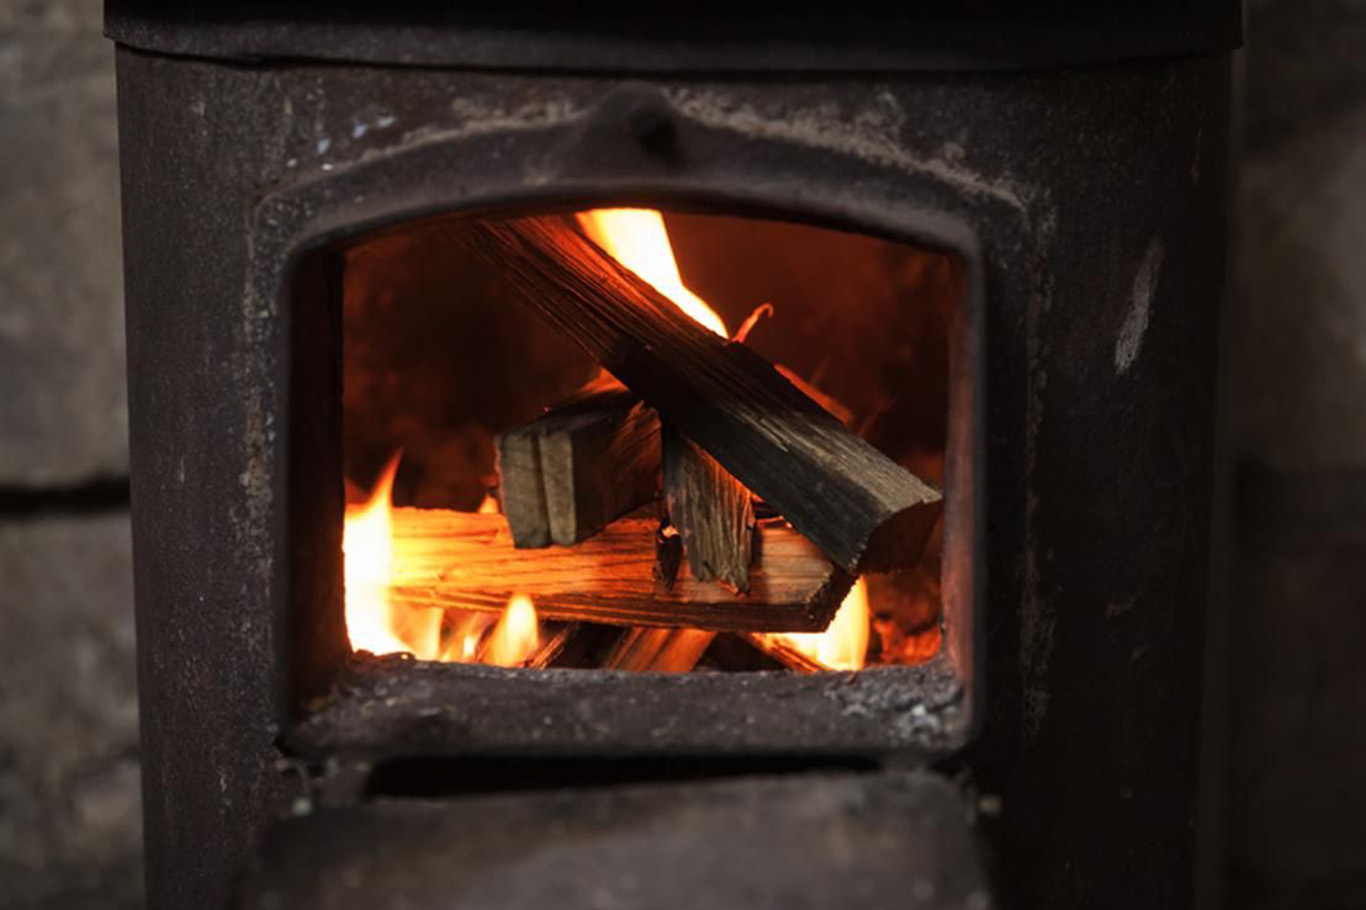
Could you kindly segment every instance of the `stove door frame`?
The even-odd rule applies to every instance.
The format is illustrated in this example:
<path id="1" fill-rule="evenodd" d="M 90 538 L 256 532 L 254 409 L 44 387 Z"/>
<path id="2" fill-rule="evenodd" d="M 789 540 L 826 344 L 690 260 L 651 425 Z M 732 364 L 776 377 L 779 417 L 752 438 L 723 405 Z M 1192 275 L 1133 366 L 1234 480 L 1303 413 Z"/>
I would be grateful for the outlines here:
<path id="1" fill-rule="evenodd" d="M 135 561 L 150 903 L 155 906 L 218 906 L 280 796 L 278 739 L 346 656 L 336 651 L 311 667 L 292 666 L 293 642 L 338 628 L 294 605 L 339 597 L 340 482 L 335 489 L 335 538 L 310 533 L 327 518 L 322 489 L 339 476 L 293 455 L 324 443 L 334 422 L 314 406 L 330 374 L 307 363 L 298 342 L 328 295 L 292 297 L 288 276 L 319 268 L 307 285 L 327 288 L 325 261 L 308 253 L 399 219 L 528 203 L 676 198 L 809 219 L 954 249 L 970 264 L 968 361 L 977 379 L 964 457 L 975 490 L 958 541 L 972 550 L 974 570 L 962 578 L 979 621 L 950 630 L 947 646 L 972 718 L 956 736 L 980 785 L 1002 795 L 1008 813 L 986 830 L 1009 854 L 1013 889 L 1031 906 L 1068 893 L 1135 907 L 1171 906 L 1190 879 L 1198 697 L 1212 468 L 1214 358 L 1226 231 L 1228 54 L 1045 72 L 642 79 L 346 65 L 233 65 L 119 49 L 118 60 L 129 346 Z M 1155 248 L 1160 273 L 1138 282 Z M 327 549 L 338 571 L 315 569 Z"/>

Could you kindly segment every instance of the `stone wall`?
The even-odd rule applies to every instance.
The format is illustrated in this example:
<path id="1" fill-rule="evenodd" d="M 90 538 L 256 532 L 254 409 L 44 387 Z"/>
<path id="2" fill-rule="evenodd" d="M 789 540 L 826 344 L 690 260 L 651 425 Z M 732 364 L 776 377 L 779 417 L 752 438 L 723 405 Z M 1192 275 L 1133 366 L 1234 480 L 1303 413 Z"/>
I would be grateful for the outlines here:
<path id="1" fill-rule="evenodd" d="M 137 723 L 127 482 L 126 410 L 112 46 L 101 35 L 100 0 L 0 0 L 0 748 L 0 906 L 7 908 L 134 908 L 142 905 Z"/>
<path id="2" fill-rule="evenodd" d="M 1248 7 L 1245 137 L 1236 246 L 1237 366 L 1234 522 L 1235 567 L 1226 619 L 1228 734 L 1225 758 L 1227 906 L 1273 910 L 1366 907 L 1366 633 L 1366 239 L 1366 4 L 1353 0 L 1252 0 Z"/>

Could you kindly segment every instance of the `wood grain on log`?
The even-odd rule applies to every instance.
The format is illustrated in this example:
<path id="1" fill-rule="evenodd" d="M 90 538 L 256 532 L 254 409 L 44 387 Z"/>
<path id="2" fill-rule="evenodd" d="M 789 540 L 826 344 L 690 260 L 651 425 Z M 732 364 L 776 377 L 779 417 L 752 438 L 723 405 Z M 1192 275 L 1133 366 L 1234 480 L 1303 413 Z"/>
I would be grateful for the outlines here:
<path id="1" fill-rule="evenodd" d="M 613 383 L 608 387 L 595 386 L 553 407 L 537 419 L 498 436 L 497 446 L 502 506 L 517 547 L 536 548 L 553 544 L 572 545 L 594 534 L 611 521 L 655 497 L 659 486 L 660 462 L 659 421 L 655 411 L 645 406 L 635 394 Z"/>
<path id="2" fill-rule="evenodd" d="M 693 321 L 669 300 L 557 217 L 539 217 L 485 222 L 454 235 L 503 274 L 527 304 L 561 330 L 785 518 L 849 572 L 885 571 L 914 565 L 941 512 L 942 495 L 848 430 L 745 345 L 725 342 Z"/>
<path id="3" fill-rule="evenodd" d="M 666 421 L 662 428 L 663 483 L 669 523 L 679 531 L 691 575 L 699 581 L 720 581 L 741 592 L 748 591 L 755 522 L 751 493 L 704 451 L 689 441 Z"/>
<path id="4" fill-rule="evenodd" d="M 693 629 L 670 629 L 638 627 L 628 630 L 604 664 L 604 669 L 637 672 L 660 672 L 681 673 L 691 671 L 715 638 L 716 632 Z"/>
<path id="5" fill-rule="evenodd" d="M 815 658 L 809 656 L 786 642 L 779 636 L 761 633 L 750 633 L 745 636 L 746 640 L 791 670 L 806 673 L 824 672 L 832 670 Z"/>
<path id="6" fill-rule="evenodd" d="M 732 631 L 818 631 L 826 628 L 852 583 L 851 576 L 829 562 L 815 546 L 787 526 L 762 527 L 758 540 L 759 556 L 751 572 L 749 594 L 738 594 L 717 582 L 700 582 L 681 573 L 671 586 L 655 577 L 656 519 L 628 517 L 609 524 L 602 532 L 571 548 L 515 549 L 503 516 L 399 507 L 393 513 L 395 564 L 390 601 L 405 606 L 454 609 L 501 610 L 515 592 L 530 596 L 540 617 L 548 619 Z"/>

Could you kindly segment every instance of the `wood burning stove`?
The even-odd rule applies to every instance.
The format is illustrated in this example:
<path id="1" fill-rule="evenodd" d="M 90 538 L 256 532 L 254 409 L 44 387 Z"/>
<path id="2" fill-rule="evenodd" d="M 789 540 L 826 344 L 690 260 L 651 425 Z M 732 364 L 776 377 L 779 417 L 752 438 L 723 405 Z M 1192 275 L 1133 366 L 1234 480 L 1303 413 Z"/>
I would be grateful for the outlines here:
<path id="1" fill-rule="evenodd" d="M 1236 4 L 1189 11 L 1169 3 L 1075 20 L 1049 4 L 1024 19 L 999 9 L 842 18 L 617 20 L 389 10 L 378 4 L 187 7 L 123 0 L 106 13 L 118 53 L 149 898 L 153 906 L 410 906 L 851 905 L 1177 907 L 1189 904 L 1217 311 L 1223 275 L 1229 53 L 1239 40 Z M 664 286 L 602 227 L 625 209 L 672 235 L 688 291 Z M 730 331 L 771 302 L 742 341 L 712 336 L 674 306 L 699 289 Z M 859 595 L 850 664 L 801 636 L 836 626 Z M 365 593 L 411 617 L 361 637 Z M 403 447 L 392 509 L 380 467 Z M 381 542 L 381 573 L 361 563 L 364 535 Z M 992 884 L 974 844 L 984 833 Z"/>

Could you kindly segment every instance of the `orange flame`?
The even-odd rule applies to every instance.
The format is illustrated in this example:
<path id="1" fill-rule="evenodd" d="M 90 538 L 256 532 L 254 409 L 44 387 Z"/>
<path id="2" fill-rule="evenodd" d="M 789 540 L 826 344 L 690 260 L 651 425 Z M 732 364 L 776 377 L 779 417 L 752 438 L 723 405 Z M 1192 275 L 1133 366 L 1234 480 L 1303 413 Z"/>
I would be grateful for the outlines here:
<path id="1" fill-rule="evenodd" d="M 729 337 L 729 333 L 722 319 L 711 307 L 683 284 L 661 213 L 650 209 L 599 209 L 578 213 L 577 219 L 587 235 L 613 257 L 672 301 L 686 314 L 711 331 L 723 337 Z"/>
<path id="2" fill-rule="evenodd" d="M 354 650 L 367 650 L 376 654 L 409 653 L 422 660 L 486 663 L 512 667 L 527 662 L 540 647 L 539 622 L 530 597 L 515 594 L 501 616 L 476 612 L 447 614 L 441 610 L 410 607 L 392 602 L 388 592 L 403 557 L 401 546 L 395 547 L 392 516 L 392 489 L 401 454 L 397 453 L 389 460 L 367 502 L 347 507 L 343 534 L 345 613 L 349 641 Z M 498 512 L 497 502 L 487 495 L 479 511 Z M 443 643 L 443 621 L 450 627 Z"/>
<path id="3" fill-rule="evenodd" d="M 485 645 L 482 662 L 504 667 L 518 666 L 526 662 L 540 647 L 540 637 L 536 613 L 531 598 L 521 593 L 512 597 Z"/>
<path id="4" fill-rule="evenodd" d="M 368 501 L 359 506 L 348 506 L 343 538 L 346 625 L 352 648 L 368 650 L 376 654 L 413 651 L 416 644 L 399 635 L 397 611 L 388 598 L 388 589 L 393 577 L 394 563 L 391 504 L 391 493 L 401 453 L 396 453 L 385 467 Z M 410 637 L 426 639 L 427 635 L 413 634 L 427 631 L 412 629 L 409 623 Z M 439 632 L 440 615 L 436 614 L 436 631 Z"/>
<path id="5" fill-rule="evenodd" d="M 861 577 L 847 595 L 829 626 L 821 633 L 780 633 L 770 637 L 833 670 L 857 670 L 865 667 L 871 617 L 866 580 Z"/>

